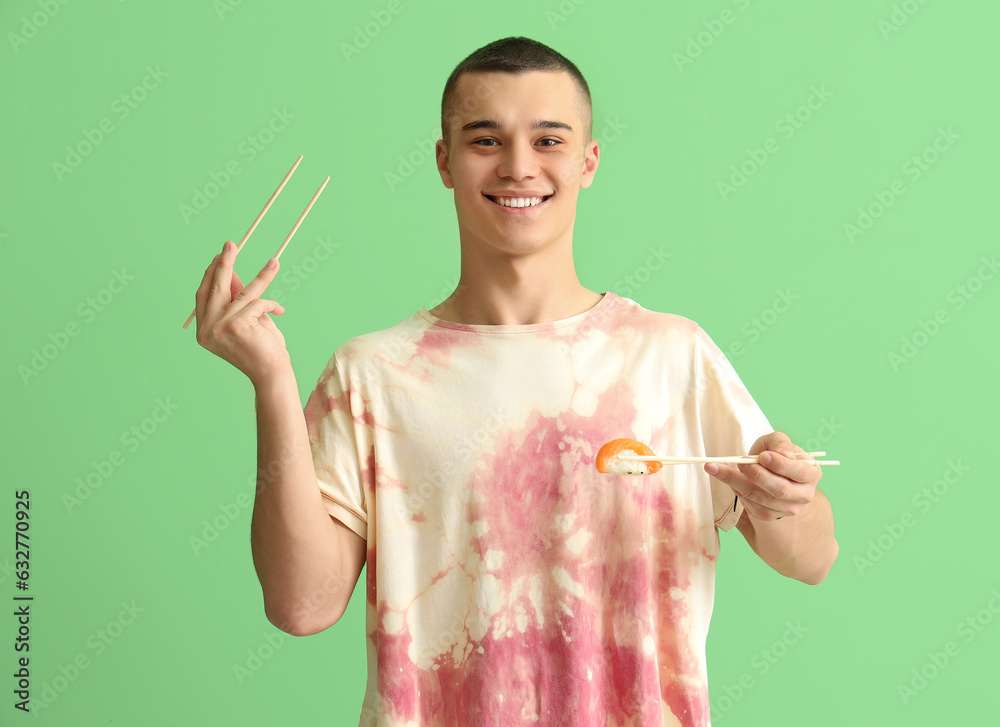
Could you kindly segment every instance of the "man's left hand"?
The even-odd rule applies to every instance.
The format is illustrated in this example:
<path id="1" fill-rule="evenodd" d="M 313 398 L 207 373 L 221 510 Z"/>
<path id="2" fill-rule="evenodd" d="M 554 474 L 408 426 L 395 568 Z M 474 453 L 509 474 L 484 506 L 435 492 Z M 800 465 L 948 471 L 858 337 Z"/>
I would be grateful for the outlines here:
<path id="1" fill-rule="evenodd" d="M 796 459 L 795 455 L 805 451 L 791 442 L 786 434 L 775 431 L 758 439 L 750 449 L 749 455 L 760 455 L 759 464 L 705 464 L 705 471 L 728 485 L 741 500 L 748 516 L 761 521 L 772 521 L 797 514 L 814 499 L 817 485 L 821 478 L 821 466 L 810 463 L 813 458 Z"/>

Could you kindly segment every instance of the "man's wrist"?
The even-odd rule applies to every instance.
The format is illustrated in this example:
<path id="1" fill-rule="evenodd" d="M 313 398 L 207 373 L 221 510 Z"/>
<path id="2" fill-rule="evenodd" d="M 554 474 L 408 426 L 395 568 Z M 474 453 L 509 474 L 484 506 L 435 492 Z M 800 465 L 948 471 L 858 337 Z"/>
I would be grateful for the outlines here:
<path id="1" fill-rule="evenodd" d="M 286 389 L 290 387 L 297 392 L 297 383 L 291 363 L 290 358 L 286 362 L 271 370 L 265 375 L 256 378 L 251 381 L 257 394 L 269 393 L 279 390 Z"/>

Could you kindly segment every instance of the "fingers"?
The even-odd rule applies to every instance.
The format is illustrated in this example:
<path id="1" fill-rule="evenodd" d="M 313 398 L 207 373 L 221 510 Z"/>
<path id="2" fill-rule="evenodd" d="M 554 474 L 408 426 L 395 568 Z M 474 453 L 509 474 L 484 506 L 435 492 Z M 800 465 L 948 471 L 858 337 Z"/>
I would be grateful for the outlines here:
<path id="1" fill-rule="evenodd" d="M 754 455 L 766 451 L 781 451 L 787 449 L 795 449 L 802 451 L 794 445 L 786 434 L 778 431 L 774 431 L 757 439 L 751 448 L 749 454 Z"/>
<path id="2" fill-rule="evenodd" d="M 236 316 L 254 300 L 258 300 L 277 274 L 280 263 L 272 258 L 251 282 L 244 287 L 240 282 L 240 288 L 222 319 L 226 320 Z M 231 282 L 231 290 L 236 291 L 236 285 Z M 275 302 L 274 304 L 284 311 L 283 307 Z M 273 267 L 267 266 L 273 263 Z"/>
<path id="3" fill-rule="evenodd" d="M 767 452 L 759 455 L 764 464 L 748 465 L 740 465 L 741 476 L 758 491 L 748 493 L 754 500 L 775 509 L 790 505 L 799 507 L 811 501 L 818 476 L 819 467 L 772 452 Z"/>
<path id="4" fill-rule="evenodd" d="M 805 484 L 816 484 L 821 476 L 821 468 L 813 463 L 811 459 L 798 459 L 794 457 L 795 452 L 791 451 L 779 452 L 768 451 L 760 454 L 758 467 L 762 467 L 771 473 L 796 483 Z M 749 468 L 755 465 L 744 465 Z M 761 473 L 755 475 L 760 477 Z"/>
<path id="5" fill-rule="evenodd" d="M 792 481 L 774 473 L 760 465 L 739 465 L 738 469 L 729 465 L 718 465 L 718 472 L 713 475 L 712 465 L 706 465 L 706 472 L 727 484 L 740 498 L 749 514 L 759 520 L 772 520 L 780 517 L 797 514 L 814 496 L 815 486 Z"/>
<path id="6" fill-rule="evenodd" d="M 215 269 L 205 308 L 205 315 L 206 321 L 214 322 L 222 317 L 229 307 L 232 301 L 231 294 L 231 286 L 233 271 L 233 264 L 236 254 L 236 245 L 231 241 L 227 241 L 219 258 L 215 263 Z"/>
<path id="7" fill-rule="evenodd" d="M 705 464 L 705 471 L 728 485 L 739 497 L 749 515 L 759 520 L 774 520 L 786 514 L 780 510 L 770 507 L 759 499 L 767 494 L 758 488 L 754 487 L 738 469 L 730 465 L 724 464 L 715 465 Z M 713 475 L 713 468 L 718 471 Z"/>
<path id="8" fill-rule="evenodd" d="M 273 353 L 273 340 L 277 339 L 283 348 L 284 338 L 268 313 L 278 313 L 278 309 L 284 310 L 276 301 L 264 299 L 255 299 L 242 308 L 239 315 L 227 318 L 216 323 L 206 334 L 206 347 L 232 363 L 253 378 L 251 369 L 258 368 L 267 361 L 263 360 Z"/>
<path id="9" fill-rule="evenodd" d="M 814 498 L 817 484 L 821 476 L 821 467 L 811 463 L 811 459 L 799 459 L 795 456 L 805 451 L 793 443 L 786 434 L 776 431 L 761 437 L 751 447 L 749 454 L 758 456 L 758 464 L 740 464 L 736 467 L 705 465 L 705 471 L 728 485 L 740 498 L 749 514 L 756 519 L 773 520 L 796 514 Z"/>
<path id="10" fill-rule="evenodd" d="M 282 314 L 285 310 L 281 304 L 276 301 L 268 299 L 253 299 L 240 311 L 246 319 L 248 326 L 258 325 L 271 331 L 281 333 L 268 314 L 273 314 L 278 315 Z"/>
<path id="11" fill-rule="evenodd" d="M 280 302 L 259 298 L 280 268 L 273 258 L 248 285 L 244 285 L 232 267 L 238 250 L 232 242 L 227 242 L 223 252 L 214 259 L 206 271 L 196 295 L 196 313 L 198 317 L 197 341 L 202 346 L 230 363 L 245 374 L 255 385 L 287 367 L 289 359 L 284 337 L 269 314 L 280 315 L 286 311 Z"/>
<path id="12" fill-rule="evenodd" d="M 206 321 L 205 317 L 208 298 L 215 272 L 215 267 L 221 255 L 216 255 L 206 269 L 203 279 L 195 295 L 196 299 L 196 329 L 199 333 L 199 341 L 200 339 L 200 333 L 204 326 Z"/>
<path id="13" fill-rule="evenodd" d="M 238 294 L 243 290 L 245 286 L 240 278 L 234 269 L 232 274 L 232 278 L 230 286 L 231 300 L 235 299 Z"/>
<path id="14" fill-rule="evenodd" d="M 245 287 L 235 270 L 233 272 L 233 280 L 231 283 L 231 297 L 235 301 Z M 260 321 L 262 325 L 269 330 L 277 333 L 278 329 L 270 318 L 267 313 L 263 313 Z M 279 303 L 273 300 L 268 302 L 273 303 L 277 306 L 277 310 L 269 310 L 269 313 L 276 315 L 282 315 L 285 311 L 284 307 Z"/>
<path id="15" fill-rule="evenodd" d="M 269 314 L 276 315 L 282 315 L 285 311 L 284 307 L 279 303 L 273 300 L 265 299 L 258 299 L 260 303 L 271 306 L 262 310 L 259 320 L 259 324 L 267 330 L 280 335 L 280 331 Z"/>
<path id="16" fill-rule="evenodd" d="M 276 275 L 280 267 L 279 261 L 273 260 L 274 268 L 264 267 L 249 285 L 244 285 L 232 266 L 238 251 L 237 246 L 231 241 L 227 241 L 222 252 L 216 256 L 207 268 L 201 284 L 196 294 L 196 313 L 199 332 L 206 324 L 212 325 L 221 320 L 229 319 L 239 314 L 251 301 L 258 299 Z M 275 307 L 269 311 L 279 315 L 284 312 L 283 306 L 274 302 Z M 269 321 L 272 328 L 276 329 L 267 314 L 263 313 L 260 319 Z"/>
<path id="17" fill-rule="evenodd" d="M 775 431 L 758 439 L 751 448 L 749 454 L 758 455 L 759 465 L 739 465 L 739 471 L 750 474 L 751 478 L 760 478 L 764 474 L 760 468 L 765 468 L 776 475 L 797 483 L 814 484 L 820 480 L 821 468 L 813 463 L 811 458 L 800 459 L 795 455 L 804 454 L 805 450 L 791 442 L 787 435 L 781 432 Z"/>
<path id="18" fill-rule="evenodd" d="M 258 325 L 263 329 L 276 336 L 284 342 L 284 337 L 269 314 L 280 315 L 284 312 L 284 308 L 277 310 L 262 311 L 258 320 Z M 275 306 L 281 306 L 274 301 L 266 300 L 259 301 L 265 304 L 272 304 Z"/>

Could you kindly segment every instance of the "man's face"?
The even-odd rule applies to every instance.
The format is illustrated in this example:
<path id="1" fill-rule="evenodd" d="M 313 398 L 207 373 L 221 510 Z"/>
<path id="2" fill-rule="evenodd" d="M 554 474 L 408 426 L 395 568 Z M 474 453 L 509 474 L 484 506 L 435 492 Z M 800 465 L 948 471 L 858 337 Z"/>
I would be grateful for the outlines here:
<path id="1" fill-rule="evenodd" d="M 598 165 L 598 144 L 585 138 L 582 96 L 570 74 L 563 72 L 536 71 L 518 75 L 502 73 L 479 73 L 462 75 L 456 88 L 454 112 L 446 121 L 450 128 L 450 148 L 438 140 L 436 152 L 439 171 L 446 187 L 455 191 L 455 200 L 463 251 L 497 252 L 518 255 L 552 246 L 571 245 L 579 189 L 589 187 Z M 498 198 L 510 199 L 543 197 L 541 204 L 517 208 L 500 205 Z"/>

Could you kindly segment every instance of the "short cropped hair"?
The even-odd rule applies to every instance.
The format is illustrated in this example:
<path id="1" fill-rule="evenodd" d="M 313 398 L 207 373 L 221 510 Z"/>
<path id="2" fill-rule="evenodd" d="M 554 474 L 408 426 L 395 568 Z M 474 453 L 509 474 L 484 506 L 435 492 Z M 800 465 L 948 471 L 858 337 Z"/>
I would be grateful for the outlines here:
<path id="1" fill-rule="evenodd" d="M 517 75 L 532 71 L 567 71 L 575 81 L 582 97 L 581 113 L 585 128 L 584 145 L 592 139 L 592 102 L 589 87 L 578 67 L 561 54 L 546 45 L 525 37 L 508 37 L 493 42 L 476 50 L 455 67 L 445 85 L 441 106 L 441 131 L 446 146 L 450 146 L 450 120 L 459 111 L 454 91 L 462 74 L 499 72 Z"/>

